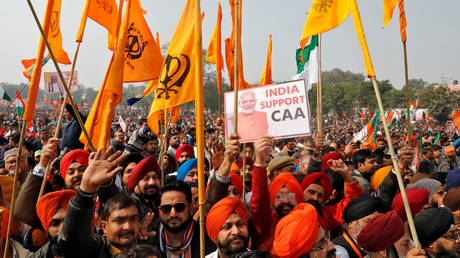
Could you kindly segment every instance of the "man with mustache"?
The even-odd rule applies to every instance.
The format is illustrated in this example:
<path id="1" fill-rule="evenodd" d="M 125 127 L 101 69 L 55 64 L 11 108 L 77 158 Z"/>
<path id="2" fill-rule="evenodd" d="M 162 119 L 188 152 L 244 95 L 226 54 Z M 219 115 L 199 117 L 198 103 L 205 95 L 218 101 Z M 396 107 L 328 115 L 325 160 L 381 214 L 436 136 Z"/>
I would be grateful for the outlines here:
<path id="1" fill-rule="evenodd" d="M 341 159 L 334 160 L 330 158 L 327 162 L 328 168 L 327 168 L 340 175 L 344 180 L 346 188 L 345 198 L 335 204 L 328 204 L 330 198 L 334 190 L 333 191 L 330 176 L 323 172 L 318 172 L 312 173 L 305 177 L 302 182 L 302 185 L 304 201 L 311 204 L 318 209 L 318 216 L 320 225 L 326 230 L 332 231 L 340 227 L 343 222 L 342 217 L 342 213 L 346 206 L 351 200 L 360 196 L 363 192 L 358 181 L 357 181 L 351 176 L 351 172 Z"/>
<path id="2" fill-rule="evenodd" d="M 248 250 L 249 238 L 247 215 L 246 209 L 243 203 L 240 199 L 233 197 L 226 197 L 215 204 L 210 210 L 206 219 L 206 229 L 209 237 L 217 246 L 217 250 L 214 252 L 206 256 L 206 258 L 229 258 Z"/>
<path id="3" fill-rule="evenodd" d="M 200 231 L 198 222 L 193 221 L 191 207 L 192 195 L 190 187 L 184 181 L 172 181 L 163 187 L 162 190 L 159 212 L 161 222 L 159 230 L 157 234 L 159 247 L 164 257 L 200 257 Z M 206 236 L 205 253 L 207 255 L 214 251 L 216 247 L 214 243 Z"/>
<path id="4" fill-rule="evenodd" d="M 160 192 L 160 168 L 157 161 L 155 157 L 149 156 L 137 164 L 132 170 L 129 176 L 128 181 L 128 189 L 131 193 L 130 196 L 138 201 L 138 204 L 141 211 L 139 216 L 144 217 L 147 213 L 152 212 L 158 215 L 155 205 L 155 200 L 159 198 Z"/>

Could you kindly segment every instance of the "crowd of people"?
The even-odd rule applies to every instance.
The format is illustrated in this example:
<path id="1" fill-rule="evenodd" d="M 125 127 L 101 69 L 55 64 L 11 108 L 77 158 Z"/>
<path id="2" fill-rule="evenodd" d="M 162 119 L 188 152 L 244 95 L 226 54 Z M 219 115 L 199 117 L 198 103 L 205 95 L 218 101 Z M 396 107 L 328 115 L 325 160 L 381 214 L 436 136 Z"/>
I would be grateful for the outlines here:
<path id="1" fill-rule="evenodd" d="M 107 149 L 88 152 L 78 140 L 81 130 L 71 106 L 67 106 L 61 131 L 55 136 L 57 117 L 54 111 L 37 109 L 33 128 L 27 131 L 22 151 L 18 149 L 21 121 L 16 118 L 14 110 L 6 109 L 0 113 L 0 139 L 1 149 L 0 180 L 1 242 L 4 249 L 9 217 L 13 220 L 7 253 L 9 257 L 198 257 L 202 253 L 211 258 L 250 257 L 446 257 L 460 257 L 460 135 L 432 120 L 413 123 L 410 136 L 404 126 L 391 128 L 391 136 L 417 235 L 412 235 L 408 225 L 408 218 L 383 130 L 376 129 L 373 141 L 353 142 L 353 136 L 365 126 L 370 117 L 329 117 L 325 119 L 323 134 L 319 136 L 313 119 L 311 136 L 284 139 L 262 136 L 253 143 L 241 144 L 237 134 L 225 135 L 224 119 L 217 113 L 207 111 L 205 115 L 205 174 L 206 196 L 201 213 L 199 208 L 196 133 L 193 111 L 182 111 L 179 122 L 162 129 L 169 131 L 160 137 L 153 134 L 146 123 L 147 110 L 139 108 L 116 109 L 110 145 Z M 10 211 L 12 196 L 13 175 L 18 171 L 18 189 L 14 210 Z M 46 180 L 44 194 L 39 198 L 41 183 Z M 200 234 L 204 234 L 205 246 L 200 246 Z M 200 231 L 200 223 L 205 223 L 205 233 Z M 45 175 L 46 167 L 51 167 L 50 175 Z"/>

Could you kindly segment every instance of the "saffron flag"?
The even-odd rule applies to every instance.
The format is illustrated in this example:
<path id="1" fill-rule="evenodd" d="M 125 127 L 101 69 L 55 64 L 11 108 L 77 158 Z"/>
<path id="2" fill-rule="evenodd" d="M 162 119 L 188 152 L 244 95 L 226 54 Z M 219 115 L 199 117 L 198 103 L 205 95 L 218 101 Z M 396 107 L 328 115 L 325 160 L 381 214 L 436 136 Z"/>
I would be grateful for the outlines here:
<path id="1" fill-rule="evenodd" d="M 456 126 L 458 131 L 460 131 L 460 108 L 457 112 L 450 117 L 454 122 Z"/>
<path id="2" fill-rule="evenodd" d="M 36 102 L 39 86 L 44 56 L 44 52 L 46 47 L 43 38 L 40 38 L 38 50 L 36 59 L 34 67 L 31 78 L 28 94 L 26 105 L 25 107 L 23 120 L 28 121 L 33 120 Z M 42 24 L 44 33 L 47 38 L 50 27 L 52 11 L 54 0 L 48 0 L 45 12 L 44 20 Z"/>
<path id="3" fill-rule="evenodd" d="M 117 104 L 121 102 L 122 98 L 123 82 L 123 73 L 125 57 L 125 47 L 127 42 L 128 30 L 128 23 L 130 16 L 130 10 L 132 6 L 132 2 L 137 0 L 128 0 L 127 3 L 117 42 L 117 47 L 113 54 L 102 85 L 85 123 L 85 127 L 95 148 L 98 149 L 107 147 L 111 134 L 111 126 L 112 124 L 114 111 Z M 88 148 L 89 144 L 84 134 L 80 134 L 80 141 Z"/>
<path id="4" fill-rule="evenodd" d="M 36 60 L 35 58 L 31 59 L 25 59 L 21 60 L 21 62 L 25 69 L 23 72 L 23 75 L 30 80 L 31 80 L 31 76 L 33 72 Z M 43 66 L 47 63 L 50 58 L 48 56 L 43 59 L 42 66 Z"/>
<path id="5" fill-rule="evenodd" d="M 223 93 L 222 92 L 222 78 L 223 62 L 221 44 L 221 31 L 222 15 L 222 11 L 220 3 L 218 3 L 218 13 L 216 25 L 210 40 L 207 52 L 206 59 L 207 62 L 216 64 L 216 68 L 217 86 L 219 94 Z"/>
<path id="6" fill-rule="evenodd" d="M 229 0 L 231 8 L 232 22 L 232 27 L 231 38 L 225 39 L 225 49 L 226 63 L 232 89 L 233 89 L 234 85 L 234 79 L 235 77 L 234 72 L 236 63 L 235 60 L 235 48 L 237 44 L 238 46 L 238 89 L 244 89 L 252 87 L 252 86 L 244 80 L 243 63 L 242 55 L 241 38 L 242 11 L 242 0 L 239 1 L 238 20 L 240 21 L 236 25 L 236 15 L 235 0 Z M 236 26 L 238 26 L 238 42 L 236 42 L 236 37 L 235 32 L 236 30 Z"/>
<path id="7" fill-rule="evenodd" d="M 51 101 L 45 98 L 45 96 L 43 96 L 43 101 L 46 103 L 51 105 Z"/>
<path id="8" fill-rule="evenodd" d="M 400 29 L 400 33 L 402 42 L 406 42 L 407 38 L 406 32 L 407 24 L 404 7 L 404 0 L 383 0 L 384 12 L 384 26 L 386 26 L 391 20 L 396 6 L 398 3 L 400 18 L 399 16 Z"/>
<path id="9" fill-rule="evenodd" d="M 86 0 L 86 2 L 82 16 L 80 25 L 77 33 L 76 42 L 82 42 L 82 40 L 86 24 L 87 17 L 91 18 L 91 19 L 108 30 L 108 49 L 114 50 L 117 33 L 118 9 L 115 0 Z"/>
<path id="10" fill-rule="evenodd" d="M 196 14 L 199 10 L 195 0 L 187 0 L 165 57 L 158 85 L 155 94 L 155 98 L 152 104 L 148 117 L 148 124 L 154 133 L 159 134 L 159 118 L 160 110 L 167 109 L 195 100 L 195 88 L 196 77 L 200 76 L 200 72 L 202 68 L 197 66 L 198 60 L 202 60 L 202 46 L 195 43 L 197 39 L 201 39 L 201 34 L 195 30 L 195 24 L 201 22 Z"/>
<path id="11" fill-rule="evenodd" d="M 267 48 L 267 54 L 265 67 L 259 82 L 259 85 L 267 85 L 272 83 L 271 63 L 272 43 L 272 38 L 271 33 L 269 36 L 269 40 Z"/>
<path id="12" fill-rule="evenodd" d="M 54 55 L 57 62 L 63 64 L 72 64 L 67 54 L 62 47 L 62 35 L 60 29 L 60 24 L 61 4 L 61 0 L 54 0 L 54 4 L 53 4 L 51 17 L 50 24 L 50 29 L 47 38 Z"/>
<path id="13" fill-rule="evenodd" d="M 375 77 L 375 73 L 373 67 L 366 41 L 358 8 L 355 0 L 332 0 L 328 1 L 320 0 L 314 0 L 312 4 L 305 24 L 300 43 L 302 49 L 305 47 L 308 41 L 311 36 L 326 32 L 335 28 L 345 21 L 351 12 L 352 13 L 356 32 L 363 52 L 365 66 L 368 78 Z"/>
<path id="14" fill-rule="evenodd" d="M 142 8 L 139 0 L 133 0 L 129 16 L 129 24 L 126 48 L 125 51 L 126 55 L 123 79 L 124 82 L 139 82 L 157 79 L 161 70 L 162 62 L 163 58 L 156 45 L 157 44 L 148 26 L 144 17 L 145 12 Z"/>

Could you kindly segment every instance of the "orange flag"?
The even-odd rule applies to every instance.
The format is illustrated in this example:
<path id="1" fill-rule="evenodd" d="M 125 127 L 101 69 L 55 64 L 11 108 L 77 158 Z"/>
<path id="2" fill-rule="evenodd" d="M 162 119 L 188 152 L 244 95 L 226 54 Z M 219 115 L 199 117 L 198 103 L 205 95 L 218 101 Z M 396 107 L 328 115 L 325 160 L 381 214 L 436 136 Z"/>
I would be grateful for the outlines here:
<path id="1" fill-rule="evenodd" d="M 234 84 L 235 50 L 236 41 L 235 40 L 235 35 L 236 27 L 237 25 L 239 30 L 238 52 L 238 64 L 239 64 L 238 68 L 239 89 L 244 89 L 252 87 L 252 86 L 244 80 L 243 63 L 242 55 L 241 38 L 242 11 L 242 0 L 239 0 L 238 16 L 239 22 L 238 24 L 235 24 L 236 20 L 235 21 L 236 15 L 235 0 L 229 0 L 231 8 L 232 22 L 232 27 L 231 38 L 225 39 L 225 51 L 227 68 L 229 76 L 232 89 Z"/>
<path id="2" fill-rule="evenodd" d="M 222 15 L 222 11 L 220 3 L 218 3 L 218 13 L 216 25 L 213 32 L 208 48 L 206 58 L 207 62 L 216 64 L 217 86 L 219 94 L 223 93 L 222 92 L 222 76 L 223 62 L 221 46 L 221 29 Z"/>
<path id="3" fill-rule="evenodd" d="M 159 111 L 162 110 L 175 107 L 195 99 L 195 88 L 196 80 L 200 75 L 202 67 L 202 46 L 197 44 L 197 39 L 201 39 L 201 34 L 195 28 L 196 23 L 201 23 L 200 18 L 196 15 L 198 11 L 196 0 L 187 0 L 186 4 L 182 13 L 165 57 L 160 75 L 159 83 L 155 92 L 155 97 L 148 116 L 148 124 L 154 133 L 159 134 Z M 201 59 L 201 66 L 196 65 Z"/>
<path id="4" fill-rule="evenodd" d="M 355 0 L 337 0 L 331 1 L 326 4 L 325 5 L 323 0 L 314 0 L 312 4 L 305 24 L 300 43 L 302 49 L 305 47 L 308 41 L 311 36 L 323 33 L 333 29 L 343 23 L 350 13 L 352 13 L 356 32 L 363 52 L 365 66 L 368 77 L 375 77 L 375 73 L 373 67 L 366 41 L 358 8 Z"/>
<path id="5" fill-rule="evenodd" d="M 123 82 L 135 82 L 146 81 L 154 79 L 157 79 L 161 70 L 162 62 L 163 57 L 162 57 L 161 52 L 158 52 L 158 46 L 146 22 L 143 14 L 146 13 L 142 8 L 139 0 L 133 0 L 131 9 L 130 9 L 128 34 L 126 47 L 125 51 L 126 55 Z"/>
<path id="6" fill-rule="evenodd" d="M 457 112 L 450 117 L 454 122 L 456 126 L 458 131 L 460 131 L 460 108 Z"/>
<path id="7" fill-rule="evenodd" d="M 270 33 L 269 38 L 269 40 L 267 50 L 267 55 L 266 62 L 263 73 L 260 79 L 259 84 L 260 85 L 267 85 L 272 83 L 271 63 L 272 43 L 272 37 Z"/>
<path id="8" fill-rule="evenodd" d="M 63 64 L 72 64 L 67 54 L 62 47 L 62 35 L 60 29 L 60 24 L 61 4 L 61 0 L 54 0 L 54 3 L 52 9 L 50 28 L 47 38 L 57 62 Z"/>
<path id="9" fill-rule="evenodd" d="M 28 121 L 32 121 L 34 116 L 36 101 L 39 88 L 42 66 L 44 57 L 44 53 L 46 46 L 44 42 L 43 38 L 40 38 L 37 56 L 36 59 L 35 64 L 31 78 L 28 94 L 24 114 L 23 120 Z M 52 11 L 54 0 L 48 0 L 45 12 L 44 20 L 42 24 L 44 33 L 47 38 L 50 27 Z"/>
<path id="10" fill-rule="evenodd" d="M 83 12 L 79 29 L 77 33 L 76 42 L 82 42 L 82 40 L 86 24 L 87 17 L 91 18 L 91 19 L 102 26 L 107 29 L 109 35 L 108 40 L 108 45 L 109 49 L 114 50 L 117 33 L 118 9 L 115 0 L 86 0 L 85 8 Z"/>
<path id="11" fill-rule="evenodd" d="M 402 42 L 406 42 L 407 38 L 406 31 L 407 23 L 405 15 L 404 4 L 404 0 L 383 0 L 384 12 L 384 26 L 386 26 L 391 20 L 397 3 L 399 7 L 399 8 L 400 18 L 399 16 L 401 38 Z"/>
<path id="12" fill-rule="evenodd" d="M 155 90 L 158 84 L 158 78 L 156 78 L 154 79 L 149 81 L 146 87 L 143 92 L 142 97 L 142 98 L 149 95 L 150 94 Z M 161 52 L 161 46 L 159 38 L 159 34 L 160 33 L 156 32 L 156 38 L 155 40 L 157 49 L 156 50 L 156 55 L 162 58 L 161 59 L 160 65 L 163 63 L 164 59 Z M 140 100 L 139 98 L 138 100 Z"/>
<path id="13" fill-rule="evenodd" d="M 85 127 L 92 142 L 96 149 L 104 148 L 108 146 L 109 141 L 111 134 L 111 127 L 115 108 L 117 104 L 121 102 L 122 98 L 123 82 L 123 73 L 125 57 L 125 47 L 127 42 L 128 32 L 128 22 L 130 18 L 130 10 L 132 6 L 132 2 L 137 0 L 128 0 L 126 5 L 125 12 L 121 26 L 116 49 L 113 53 L 111 60 L 102 85 L 85 123 Z M 88 148 L 88 143 L 83 133 L 81 134 L 79 140 Z"/>

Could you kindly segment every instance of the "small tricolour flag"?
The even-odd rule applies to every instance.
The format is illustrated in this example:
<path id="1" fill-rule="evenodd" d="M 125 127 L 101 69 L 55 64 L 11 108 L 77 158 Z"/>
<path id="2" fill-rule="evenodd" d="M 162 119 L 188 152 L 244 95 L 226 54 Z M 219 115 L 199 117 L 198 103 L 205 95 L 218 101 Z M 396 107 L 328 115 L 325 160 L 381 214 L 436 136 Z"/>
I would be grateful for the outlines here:
<path id="1" fill-rule="evenodd" d="M 311 38 L 310 44 L 306 46 L 303 50 L 300 48 L 296 50 L 297 74 L 293 78 L 293 80 L 301 79 L 305 79 L 307 86 L 307 91 L 311 89 L 313 83 L 318 83 L 318 35 L 316 35 Z"/>
<path id="2" fill-rule="evenodd" d="M 2 100 L 10 101 L 12 100 L 9 96 L 0 85 L 0 96 Z"/>
<path id="3" fill-rule="evenodd" d="M 24 111 L 25 103 L 21 97 L 18 91 L 16 91 L 16 97 L 15 102 L 17 109 L 17 115 L 22 116 L 24 115 Z"/>

